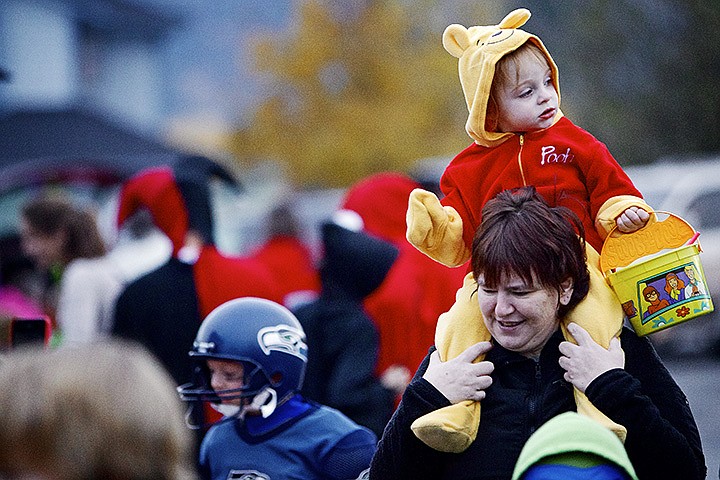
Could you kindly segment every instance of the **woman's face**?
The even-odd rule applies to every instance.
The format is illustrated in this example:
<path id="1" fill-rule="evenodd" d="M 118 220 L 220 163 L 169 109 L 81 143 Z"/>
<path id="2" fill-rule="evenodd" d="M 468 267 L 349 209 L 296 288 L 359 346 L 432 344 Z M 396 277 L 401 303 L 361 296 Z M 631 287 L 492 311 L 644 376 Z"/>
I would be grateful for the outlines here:
<path id="1" fill-rule="evenodd" d="M 568 280 L 561 287 L 561 294 L 557 289 L 541 286 L 537 283 L 529 285 L 516 275 L 503 277 L 498 285 L 490 289 L 484 282 L 484 277 L 481 273 L 478 277 L 478 300 L 485 324 L 494 339 L 505 348 L 531 358 L 537 358 L 545 344 L 559 326 L 558 308 L 561 303 L 565 305 L 569 302 L 572 292 L 572 281 Z"/>
<path id="2" fill-rule="evenodd" d="M 244 385 L 244 366 L 239 362 L 227 360 L 223 360 L 207 359 L 207 365 L 210 372 L 211 385 L 214 391 L 219 392 L 225 390 L 233 390 L 242 388 Z M 221 398 L 222 403 L 228 404 L 241 405 L 241 398 L 227 399 Z"/>
<path id="3" fill-rule="evenodd" d="M 20 232 L 22 248 L 24 252 L 38 267 L 46 269 L 63 260 L 65 237 L 64 231 L 49 235 L 40 232 L 34 228 L 25 219 L 21 218 L 20 223 Z"/>

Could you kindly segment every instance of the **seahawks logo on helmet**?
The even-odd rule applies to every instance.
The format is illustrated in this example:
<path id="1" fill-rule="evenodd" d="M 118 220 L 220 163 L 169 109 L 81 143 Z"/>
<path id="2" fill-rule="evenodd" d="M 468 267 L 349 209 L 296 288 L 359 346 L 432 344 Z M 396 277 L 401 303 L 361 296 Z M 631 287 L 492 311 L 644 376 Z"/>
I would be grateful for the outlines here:
<path id="1" fill-rule="evenodd" d="M 227 476 L 227 480 L 232 480 L 230 479 L 239 480 L 270 480 L 270 477 L 264 474 L 254 470 L 231 470 Z"/>
<path id="2" fill-rule="evenodd" d="M 307 362 L 307 347 L 303 332 L 297 329 L 284 324 L 281 324 L 276 326 L 263 328 L 258 331 L 258 342 L 263 352 L 268 355 L 273 351 L 277 351 L 287 353 L 300 358 Z"/>

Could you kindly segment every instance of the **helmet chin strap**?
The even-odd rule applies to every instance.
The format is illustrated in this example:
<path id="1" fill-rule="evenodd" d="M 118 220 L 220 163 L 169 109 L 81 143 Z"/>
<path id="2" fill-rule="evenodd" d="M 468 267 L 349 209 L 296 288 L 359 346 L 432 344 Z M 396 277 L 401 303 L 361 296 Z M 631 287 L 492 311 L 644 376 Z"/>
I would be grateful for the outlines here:
<path id="1" fill-rule="evenodd" d="M 220 403 L 220 404 L 211 403 L 211 408 L 212 408 L 224 416 L 229 417 L 237 416 L 240 412 L 241 407 L 237 405 L 228 404 L 224 404 Z"/>
<path id="2" fill-rule="evenodd" d="M 242 406 L 230 404 L 216 403 L 210 403 L 211 407 L 225 417 L 236 417 L 243 419 L 248 414 L 260 413 L 263 418 L 269 417 L 275 410 L 278 404 L 276 391 L 270 387 L 266 387 L 253 397 L 252 402 L 248 405 Z M 192 413 L 196 405 L 190 403 L 185 415 L 185 422 L 187 427 L 194 430 L 202 428 L 202 426 L 194 423 L 192 419 Z"/>
<path id="3" fill-rule="evenodd" d="M 249 405 L 243 406 L 239 414 L 239 418 L 243 419 L 246 414 L 259 412 L 262 417 L 265 418 L 269 417 L 275 410 L 278 404 L 276 391 L 270 387 L 266 387 L 256 395 L 255 395 L 252 401 Z"/>

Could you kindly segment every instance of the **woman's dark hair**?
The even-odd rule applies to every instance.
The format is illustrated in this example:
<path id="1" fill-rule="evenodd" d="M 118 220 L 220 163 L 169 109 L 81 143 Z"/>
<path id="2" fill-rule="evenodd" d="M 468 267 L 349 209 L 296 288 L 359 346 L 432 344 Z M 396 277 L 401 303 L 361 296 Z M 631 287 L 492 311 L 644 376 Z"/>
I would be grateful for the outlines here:
<path id="1" fill-rule="evenodd" d="M 471 263 L 475 280 L 482 273 L 485 284 L 492 288 L 498 285 L 503 277 L 517 275 L 530 285 L 539 282 L 542 286 L 560 289 L 561 283 L 570 277 L 573 281 L 573 293 L 567 306 L 560 305 L 560 318 L 586 296 L 589 288 L 589 274 L 586 263 L 584 229 L 580 221 L 572 211 L 563 207 L 550 207 L 532 186 L 502 191 L 486 204 L 482 211 L 482 221 L 473 241 Z"/>
<path id="2" fill-rule="evenodd" d="M 22 216 L 32 229 L 43 235 L 49 236 L 64 231 L 66 236 L 63 254 L 66 263 L 78 258 L 91 258 L 103 256 L 106 252 L 106 247 L 100 234 L 94 217 L 89 211 L 76 207 L 69 201 L 63 198 L 49 197 L 40 197 L 30 201 L 22 208 Z"/>

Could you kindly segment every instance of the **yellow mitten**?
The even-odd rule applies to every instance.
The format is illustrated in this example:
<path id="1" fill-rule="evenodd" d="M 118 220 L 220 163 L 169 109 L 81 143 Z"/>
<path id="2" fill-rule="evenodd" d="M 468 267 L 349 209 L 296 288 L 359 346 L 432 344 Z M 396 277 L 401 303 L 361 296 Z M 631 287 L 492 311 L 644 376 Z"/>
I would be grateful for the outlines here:
<path id="1" fill-rule="evenodd" d="M 416 189 L 411 192 L 406 218 L 407 226 L 406 236 L 408 241 L 419 250 L 435 260 L 447 266 L 453 267 L 461 265 L 469 259 L 470 253 L 463 240 L 463 226 L 462 219 L 454 208 L 442 205 L 434 193 L 421 189 Z"/>
<path id="2" fill-rule="evenodd" d="M 440 359 L 444 361 L 457 356 L 470 346 L 482 341 L 490 341 L 490 335 L 485 327 L 476 297 L 472 295 L 478 288 L 471 272 L 465 276 L 463 285 L 456 294 L 456 301 L 449 311 L 439 316 L 435 341 Z M 476 439 L 480 418 L 480 402 L 464 401 L 429 413 L 415 420 L 411 426 L 416 437 L 435 450 L 454 453 L 461 453 Z M 484 357 L 477 357 L 476 362 L 482 361 Z"/>
<path id="3" fill-rule="evenodd" d="M 612 338 L 618 336 L 622 328 L 624 314 L 620 303 L 617 297 L 605 280 L 599 268 L 599 256 L 595 249 L 588 244 L 586 249 L 588 269 L 590 274 L 590 287 L 587 297 L 568 313 L 561 325 L 565 338 L 575 343 L 573 336 L 566 330 L 566 325 L 573 322 L 584 328 L 597 343 L 607 349 Z M 627 433 L 626 428 L 612 421 L 592 404 L 583 393 L 574 388 L 575 399 L 578 413 L 593 419 L 611 430 L 624 442 Z"/>
<path id="4" fill-rule="evenodd" d="M 596 216 L 595 223 L 596 229 L 603 239 L 607 236 L 610 231 L 616 226 L 616 219 L 627 209 L 631 207 L 637 207 L 649 212 L 653 210 L 642 198 L 630 195 L 621 195 L 612 197 L 603 203 Z M 652 215 L 649 221 L 654 223 L 657 219 Z"/>

